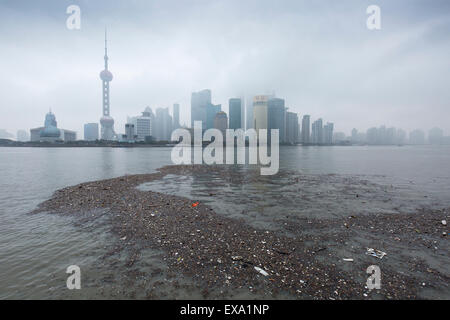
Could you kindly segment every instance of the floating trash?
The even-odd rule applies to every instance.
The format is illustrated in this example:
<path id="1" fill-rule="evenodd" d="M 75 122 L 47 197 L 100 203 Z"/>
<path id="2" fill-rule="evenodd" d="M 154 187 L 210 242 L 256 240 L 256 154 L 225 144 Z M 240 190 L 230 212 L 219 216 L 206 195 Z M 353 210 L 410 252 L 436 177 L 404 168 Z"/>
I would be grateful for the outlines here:
<path id="1" fill-rule="evenodd" d="M 388 254 L 384 252 L 376 249 L 371 248 L 367 248 L 366 254 L 369 255 L 373 256 L 377 258 L 381 259 Z"/>
<path id="2" fill-rule="evenodd" d="M 260 273 L 265 276 L 268 276 L 269 275 L 266 271 L 259 267 L 256 267 L 255 265 L 254 269 Z"/>

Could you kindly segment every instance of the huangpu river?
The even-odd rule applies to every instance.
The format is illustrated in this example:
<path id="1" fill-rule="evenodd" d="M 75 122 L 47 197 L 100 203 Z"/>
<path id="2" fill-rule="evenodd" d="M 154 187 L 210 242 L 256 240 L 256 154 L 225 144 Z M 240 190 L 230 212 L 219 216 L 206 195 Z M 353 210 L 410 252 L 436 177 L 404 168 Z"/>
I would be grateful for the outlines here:
<path id="1" fill-rule="evenodd" d="M 84 182 L 117 177 L 129 174 L 151 173 L 161 167 L 172 164 L 170 147 L 146 148 L 16 148 L 2 147 L 0 151 L 0 299 L 136 298 L 146 298 L 145 288 L 135 289 L 132 296 L 127 285 L 128 280 L 121 257 L 116 257 L 114 263 L 104 258 L 109 246 L 117 240 L 108 230 L 107 224 L 100 222 L 83 224 L 71 217 L 44 213 L 28 214 L 40 203 L 50 198 L 56 190 Z M 242 219 L 257 227 L 277 229 L 273 217 L 298 208 L 297 214 L 330 218 L 352 214 L 359 210 L 366 211 L 413 211 L 417 208 L 450 208 L 450 146 L 341 146 L 319 147 L 281 146 L 280 151 L 280 171 L 288 170 L 311 176 L 354 177 L 379 185 L 392 187 L 397 190 L 392 200 L 383 202 L 373 199 L 366 203 L 340 198 L 336 183 L 306 186 L 309 202 L 301 209 L 302 204 L 277 202 L 277 195 L 281 192 L 298 192 L 287 187 L 276 189 L 269 177 L 240 191 L 229 187 L 215 190 L 220 196 L 210 200 L 202 195 L 207 180 L 166 176 L 162 182 L 153 182 L 143 188 L 164 193 L 173 194 L 208 202 L 221 214 Z M 192 280 L 183 276 L 180 281 L 185 285 L 175 289 L 164 275 L 164 261 L 160 259 L 161 253 L 156 250 L 143 252 L 138 265 L 144 272 L 149 272 L 150 281 L 161 280 L 155 298 L 201 298 L 200 293 L 191 290 L 189 286 Z M 66 286 L 66 268 L 71 265 L 80 265 L 82 272 L 82 290 L 68 290 Z M 449 272 L 449 256 L 428 254 L 424 251 L 419 253 L 431 264 L 445 274 Z M 244 294 L 237 294 L 233 297 L 250 298 Z M 429 297 L 435 297 L 431 291 Z"/>

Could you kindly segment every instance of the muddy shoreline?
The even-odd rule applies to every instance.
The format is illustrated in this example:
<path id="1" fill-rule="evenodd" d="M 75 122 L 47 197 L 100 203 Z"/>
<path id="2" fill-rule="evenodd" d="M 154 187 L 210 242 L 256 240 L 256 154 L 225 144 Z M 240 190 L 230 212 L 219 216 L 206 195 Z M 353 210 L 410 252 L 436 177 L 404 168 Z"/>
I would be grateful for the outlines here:
<path id="1" fill-rule="evenodd" d="M 449 220 L 450 210 L 446 208 L 394 214 L 353 215 L 331 219 L 298 217 L 286 219 L 280 216 L 279 225 L 283 232 L 261 229 L 250 226 L 242 219 L 234 219 L 220 215 L 209 206 L 196 200 L 157 192 L 137 190 L 138 186 L 151 181 L 158 181 L 168 174 L 183 175 L 203 174 L 214 171 L 227 180 L 234 179 L 244 183 L 264 178 L 257 175 L 239 175 L 217 166 L 167 166 L 152 174 L 132 175 L 111 179 L 84 183 L 59 190 L 48 200 L 42 203 L 33 213 L 45 212 L 84 217 L 79 224 L 96 219 L 96 212 L 106 212 L 110 217 L 111 231 L 118 238 L 111 255 L 123 250 L 131 251 L 126 266 L 131 278 L 139 276 L 132 266 L 141 258 L 140 253 L 147 248 L 162 250 L 169 273 L 179 274 L 194 281 L 202 291 L 202 297 L 208 299 L 233 297 L 233 291 L 247 292 L 247 298 L 338 299 L 419 299 L 429 297 L 426 290 L 433 290 L 433 294 L 443 298 L 449 298 L 450 276 L 446 269 L 434 268 L 418 255 L 406 255 L 411 250 L 420 247 L 448 258 L 450 254 L 446 233 L 448 226 L 441 224 L 441 220 Z M 368 290 L 365 286 L 367 277 L 366 268 L 370 265 L 379 265 L 382 271 L 382 286 L 380 290 Z M 367 255 L 365 245 L 386 250 L 388 255 L 382 259 Z M 343 258 L 353 258 L 354 262 L 345 262 Z M 163 298 L 149 293 L 148 298 Z"/>

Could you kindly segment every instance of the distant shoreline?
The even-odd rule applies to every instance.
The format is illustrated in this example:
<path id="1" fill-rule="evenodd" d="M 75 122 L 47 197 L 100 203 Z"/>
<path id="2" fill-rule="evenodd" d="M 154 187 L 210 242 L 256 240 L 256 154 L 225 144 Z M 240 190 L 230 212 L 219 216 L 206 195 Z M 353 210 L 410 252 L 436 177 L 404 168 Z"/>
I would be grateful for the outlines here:
<path id="1" fill-rule="evenodd" d="M 42 147 L 49 148 L 47 147 L 56 148 L 60 147 L 69 148 L 76 148 L 85 147 L 89 148 L 102 147 L 125 148 L 140 148 L 163 147 L 172 147 L 177 144 L 165 141 L 157 143 L 147 143 L 139 142 L 135 143 L 121 142 L 105 142 L 107 141 L 99 142 L 95 141 L 91 142 L 87 141 L 58 142 L 54 143 L 44 142 L 20 142 L 7 139 L 0 139 L 0 147 Z M 382 144 L 378 145 L 364 144 L 355 144 L 344 142 L 346 143 L 324 144 L 304 144 L 300 143 L 296 144 L 290 144 L 280 143 L 280 146 L 396 146 L 400 147 L 410 145 L 408 144 Z M 210 142 L 204 141 L 204 146 L 208 145 Z M 247 142 L 245 146 L 249 146 Z"/>

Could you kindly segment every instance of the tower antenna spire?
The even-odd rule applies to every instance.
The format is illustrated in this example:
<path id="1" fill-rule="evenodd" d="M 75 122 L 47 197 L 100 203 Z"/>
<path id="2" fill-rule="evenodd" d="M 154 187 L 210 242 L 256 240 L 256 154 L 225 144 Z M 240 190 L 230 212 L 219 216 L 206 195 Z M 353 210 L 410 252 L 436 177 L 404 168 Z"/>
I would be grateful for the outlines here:
<path id="1" fill-rule="evenodd" d="M 105 26 L 105 54 L 104 58 L 105 62 L 105 68 L 107 71 L 108 67 L 108 62 L 107 47 L 107 29 Z"/>

